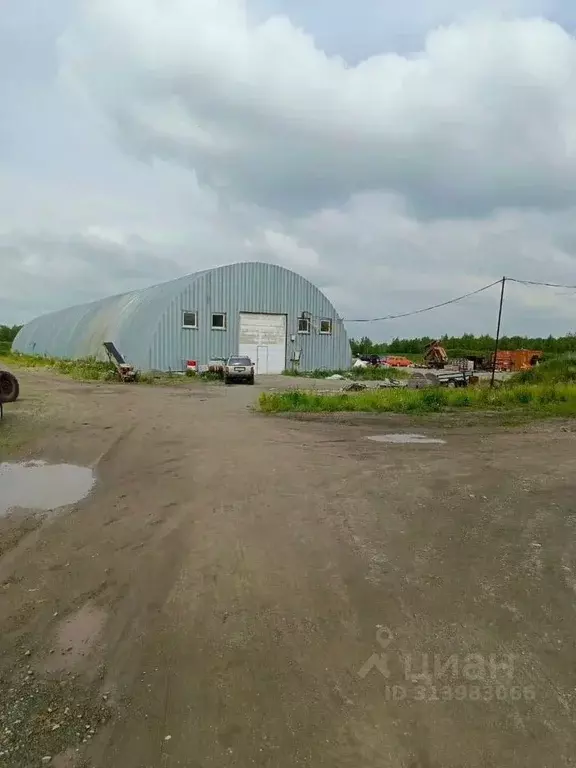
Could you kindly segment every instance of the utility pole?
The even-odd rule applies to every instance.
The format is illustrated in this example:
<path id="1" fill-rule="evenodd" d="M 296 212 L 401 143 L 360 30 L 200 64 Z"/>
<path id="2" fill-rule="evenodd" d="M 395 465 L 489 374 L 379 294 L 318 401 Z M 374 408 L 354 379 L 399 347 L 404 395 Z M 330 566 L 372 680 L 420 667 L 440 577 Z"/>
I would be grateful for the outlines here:
<path id="1" fill-rule="evenodd" d="M 499 345 L 502 311 L 506 278 L 504 275 L 501 282 L 501 290 L 497 326 L 495 344 L 493 358 L 491 378 L 490 387 L 493 388 L 495 380 L 496 364 L 497 356 Z"/>

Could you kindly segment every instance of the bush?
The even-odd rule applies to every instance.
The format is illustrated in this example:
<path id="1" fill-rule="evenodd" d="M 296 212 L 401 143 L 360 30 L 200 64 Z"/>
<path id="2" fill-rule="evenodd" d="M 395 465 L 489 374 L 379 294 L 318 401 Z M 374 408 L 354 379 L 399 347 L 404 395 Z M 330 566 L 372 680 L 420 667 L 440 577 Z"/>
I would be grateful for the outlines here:
<path id="1" fill-rule="evenodd" d="M 75 360 L 67 360 L 42 356 L 31 356 L 18 353 L 11 353 L 4 358 L 8 361 L 24 367 L 31 368 L 50 368 L 79 380 L 107 380 L 116 377 L 115 367 L 109 362 L 104 362 L 92 357 Z"/>
<path id="2" fill-rule="evenodd" d="M 528 370 L 516 373 L 511 379 L 509 383 L 513 386 L 517 384 L 561 383 L 576 382 L 576 354 L 569 353 L 547 360 Z"/>
<path id="3" fill-rule="evenodd" d="M 262 412 L 322 412 L 349 411 L 411 413 L 432 413 L 450 409 L 503 410 L 523 410 L 537 416 L 576 415 L 576 384 L 524 385 L 491 389 L 482 387 L 462 389 L 433 388 L 417 390 L 404 389 L 370 390 L 357 393 L 321 393 L 299 390 L 277 393 L 261 393 L 259 402 Z"/>
<path id="4" fill-rule="evenodd" d="M 205 381 L 221 381 L 222 377 L 219 373 L 212 371 L 206 371 L 199 374 L 199 378 Z"/>
<path id="5" fill-rule="evenodd" d="M 422 390 L 421 403 L 423 410 L 432 411 L 440 411 L 444 407 L 445 407 L 448 401 L 448 391 L 438 388 L 431 388 L 429 389 Z"/>

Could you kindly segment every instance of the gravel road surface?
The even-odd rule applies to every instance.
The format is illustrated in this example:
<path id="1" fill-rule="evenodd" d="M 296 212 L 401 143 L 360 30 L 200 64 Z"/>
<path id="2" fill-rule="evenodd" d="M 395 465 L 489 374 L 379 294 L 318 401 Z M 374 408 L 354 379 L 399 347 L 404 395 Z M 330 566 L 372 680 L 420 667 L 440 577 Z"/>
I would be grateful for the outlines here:
<path id="1" fill-rule="evenodd" d="M 42 516 L 20 508 L 0 520 L 0 765 L 116 768 L 293 768 L 297 766 L 344 768 L 554 768 L 576 765 L 575 693 L 576 689 L 576 508 L 574 491 L 576 437 L 571 425 L 547 424 L 521 428 L 410 423 L 399 418 L 269 418 L 250 411 L 250 405 L 266 383 L 255 387 L 202 385 L 178 388 L 78 383 L 41 372 L 21 373 L 22 401 L 7 408 L 4 429 L 21 429 L 27 440 L 4 450 L 3 459 L 32 458 L 92 467 L 97 481 L 91 493 L 80 502 Z M 389 444 L 365 439 L 386 432 L 414 432 L 446 441 L 442 443 Z"/>

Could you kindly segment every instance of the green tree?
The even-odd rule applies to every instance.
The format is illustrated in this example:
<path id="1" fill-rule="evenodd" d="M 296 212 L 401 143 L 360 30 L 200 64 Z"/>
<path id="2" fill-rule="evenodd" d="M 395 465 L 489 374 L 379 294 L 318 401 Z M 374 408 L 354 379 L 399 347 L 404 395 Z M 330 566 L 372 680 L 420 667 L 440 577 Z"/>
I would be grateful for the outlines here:
<path id="1" fill-rule="evenodd" d="M 12 343 L 17 334 L 22 326 L 17 325 L 11 326 L 4 325 L 0 325 L 0 341 Z"/>
<path id="2" fill-rule="evenodd" d="M 500 340 L 500 349 L 505 350 L 532 349 L 541 351 L 549 355 L 561 354 L 568 352 L 576 352 L 576 333 L 570 332 L 564 336 L 541 338 L 543 337 L 503 336 Z M 366 336 L 359 340 L 351 340 L 352 351 L 356 354 L 422 355 L 427 344 L 433 340 L 429 337 L 401 338 L 394 338 L 390 343 L 380 342 L 374 342 Z M 489 356 L 493 351 L 495 344 L 495 338 L 487 334 L 478 336 L 467 333 L 460 336 L 450 336 L 445 334 L 440 339 L 449 356 L 453 358 L 469 356 Z"/>

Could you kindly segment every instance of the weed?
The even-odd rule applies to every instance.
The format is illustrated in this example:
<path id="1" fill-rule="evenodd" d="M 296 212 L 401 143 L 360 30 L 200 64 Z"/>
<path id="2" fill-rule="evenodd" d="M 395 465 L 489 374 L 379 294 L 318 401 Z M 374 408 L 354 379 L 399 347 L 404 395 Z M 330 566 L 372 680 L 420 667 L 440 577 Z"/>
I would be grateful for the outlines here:
<path id="1" fill-rule="evenodd" d="M 62 359 L 45 356 L 34 356 L 17 353 L 3 354 L 1 360 L 7 367 L 11 364 L 24 368 L 47 368 L 81 381 L 116 381 L 118 378 L 115 366 L 111 362 L 98 360 L 94 357 L 71 360 Z M 184 376 L 156 371 L 150 372 L 140 372 L 137 381 L 146 384 L 176 384 L 189 383 L 189 376 Z M 212 380 L 219 377 L 208 373 L 191 376 L 197 380 Z"/>
<path id="2" fill-rule="evenodd" d="M 454 409 L 469 409 L 493 411 L 504 411 L 523 410 L 532 417 L 559 416 L 576 416 L 576 384 L 538 385 L 525 384 L 496 389 L 480 388 L 469 388 L 465 390 L 432 388 L 419 390 L 400 389 L 372 390 L 356 393 L 317 393 L 301 390 L 277 393 L 261 393 L 259 401 L 260 409 L 264 412 L 319 412 L 352 411 L 409 413 L 431 413 Z"/>
<path id="3" fill-rule="evenodd" d="M 429 389 L 421 390 L 421 404 L 424 411 L 437 412 L 443 409 L 447 405 L 448 399 L 448 390 L 444 390 L 439 388 L 431 388 Z"/>
<path id="4" fill-rule="evenodd" d="M 568 353 L 546 361 L 528 370 L 516 373 L 510 380 L 510 385 L 521 384 L 546 384 L 576 382 L 576 355 L 572 353 Z"/>
<path id="5" fill-rule="evenodd" d="M 3 360 L 8 364 L 12 363 L 24 368 L 49 368 L 79 380 L 110 380 L 115 378 L 116 374 L 114 366 L 108 362 L 100 361 L 93 357 L 74 360 L 68 360 L 43 356 L 33 356 L 16 353 L 11 353 L 3 356 Z"/>
<path id="6" fill-rule="evenodd" d="M 282 374 L 286 376 L 319 379 L 325 379 L 335 374 L 357 380 L 373 380 L 396 379 L 406 378 L 410 376 L 410 372 L 404 369 L 400 369 L 379 367 L 366 367 L 368 368 L 337 369 L 317 369 L 310 371 L 303 371 L 287 369 Z"/>

